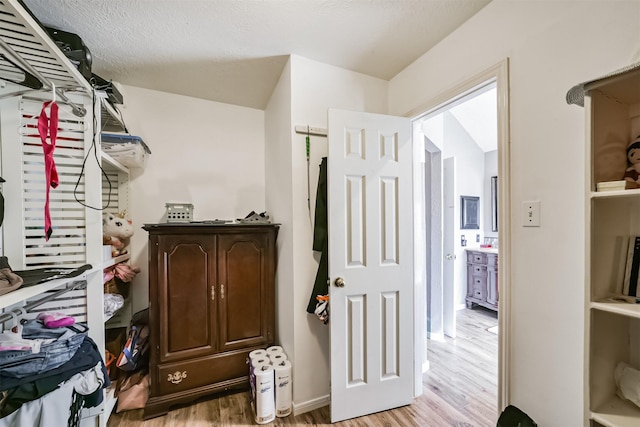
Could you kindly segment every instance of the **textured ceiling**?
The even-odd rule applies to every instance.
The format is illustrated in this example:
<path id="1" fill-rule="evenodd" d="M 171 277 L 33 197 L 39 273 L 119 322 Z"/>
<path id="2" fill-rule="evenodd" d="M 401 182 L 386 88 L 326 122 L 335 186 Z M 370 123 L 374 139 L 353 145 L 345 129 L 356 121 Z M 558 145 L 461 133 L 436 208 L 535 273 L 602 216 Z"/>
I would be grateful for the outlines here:
<path id="1" fill-rule="evenodd" d="M 80 35 L 93 55 L 93 72 L 106 79 L 129 85 L 260 109 L 264 109 L 289 55 L 292 54 L 387 80 L 394 76 L 485 6 L 489 0 L 56 0 L 22 0 L 43 24 Z"/>

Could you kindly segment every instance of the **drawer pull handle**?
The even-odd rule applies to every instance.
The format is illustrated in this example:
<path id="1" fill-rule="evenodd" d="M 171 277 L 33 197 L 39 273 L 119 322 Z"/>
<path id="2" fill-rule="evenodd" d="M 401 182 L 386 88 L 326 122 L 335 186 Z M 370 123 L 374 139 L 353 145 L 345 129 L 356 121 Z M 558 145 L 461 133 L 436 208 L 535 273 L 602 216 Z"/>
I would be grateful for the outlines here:
<path id="1" fill-rule="evenodd" d="M 211 285 L 211 300 L 214 301 L 215 301 L 215 289 L 214 285 Z"/>
<path id="2" fill-rule="evenodd" d="M 221 299 L 224 299 L 224 295 L 225 291 L 224 284 L 219 285 L 221 286 L 221 296 L 220 294 Z"/>
<path id="3" fill-rule="evenodd" d="M 168 376 L 167 381 L 172 383 L 175 384 L 179 384 L 183 379 L 187 378 L 187 371 L 179 372 L 181 371 L 177 371 L 173 374 L 169 373 Z"/>

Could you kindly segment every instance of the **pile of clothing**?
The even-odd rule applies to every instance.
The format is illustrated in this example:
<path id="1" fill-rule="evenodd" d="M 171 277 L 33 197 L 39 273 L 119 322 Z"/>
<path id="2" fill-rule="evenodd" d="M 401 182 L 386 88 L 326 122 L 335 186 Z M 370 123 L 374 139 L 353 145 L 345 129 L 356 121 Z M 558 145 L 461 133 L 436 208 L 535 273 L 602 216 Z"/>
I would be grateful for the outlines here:
<path id="1" fill-rule="evenodd" d="M 11 329 L 0 334 L 0 427 L 21 425 L 38 426 L 79 426 L 82 407 L 95 407 L 102 403 L 104 390 L 110 383 L 102 357 L 95 343 L 88 335 L 88 327 L 82 323 L 76 323 L 74 318 L 60 313 L 44 313 L 39 314 L 37 318 L 20 322 Z"/>

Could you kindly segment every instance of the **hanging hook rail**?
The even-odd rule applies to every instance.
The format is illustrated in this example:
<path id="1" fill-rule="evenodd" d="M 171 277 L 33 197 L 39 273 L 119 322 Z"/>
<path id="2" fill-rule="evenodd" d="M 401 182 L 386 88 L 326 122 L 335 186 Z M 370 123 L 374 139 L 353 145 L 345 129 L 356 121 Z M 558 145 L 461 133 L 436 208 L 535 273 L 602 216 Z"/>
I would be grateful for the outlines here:
<path id="1" fill-rule="evenodd" d="M 316 127 L 311 127 L 308 125 L 296 125 L 294 129 L 296 133 L 301 134 L 317 136 L 323 137 L 327 137 L 327 129 Z"/>
<path id="2" fill-rule="evenodd" d="M 86 115 L 86 109 L 82 106 L 80 106 L 70 100 L 61 89 L 55 87 L 55 85 L 45 77 L 36 69 L 23 58 L 14 51 L 5 41 L 0 38 L 0 47 L 4 56 L 10 61 L 16 64 L 18 64 L 23 71 L 27 72 L 39 80 L 43 86 L 43 90 L 50 90 L 55 92 L 55 94 L 72 108 L 73 113 L 77 116 L 82 117 Z"/>

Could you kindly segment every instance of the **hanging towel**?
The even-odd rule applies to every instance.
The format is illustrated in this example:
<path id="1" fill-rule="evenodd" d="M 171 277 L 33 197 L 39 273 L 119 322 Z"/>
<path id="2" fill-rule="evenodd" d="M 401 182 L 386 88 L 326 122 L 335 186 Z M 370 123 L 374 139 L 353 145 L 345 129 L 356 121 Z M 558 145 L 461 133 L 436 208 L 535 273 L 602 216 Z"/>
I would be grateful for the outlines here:
<path id="1" fill-rule="evenodd" d="M 50 188 L 56 188 L 59 183 L 57 171 L 53 155 L 56 143 L 58 124 L 58 105 L 53 101 L 47 101 L 43 103 L 41 112 L 38 119 L 38 130 L 42 145 L 44 155 L 46 186 L 46 196 L 44 209 L 45 225 L 45 240 L 48 241 L 52 233 L 52 226 L 49 208 L 49 194 Z M 46 107 L 50 105 L 50 119 L 46 114 Z M 45 140 L 49 137 L 49 143 Z"/>
<path id="2" fill-rule="evenodd" d="M 327 209 L 327 158 L 323 157 L 320 166 L 320 170 L 317 190 L 315 210 L 313 251 L 321 251 L 321 257 L 313 288 L 307 308 L 307 313 L 314 314 L 318 302 L 316 298 L 319 295 L 328 295 L 328 232 Z"/>

